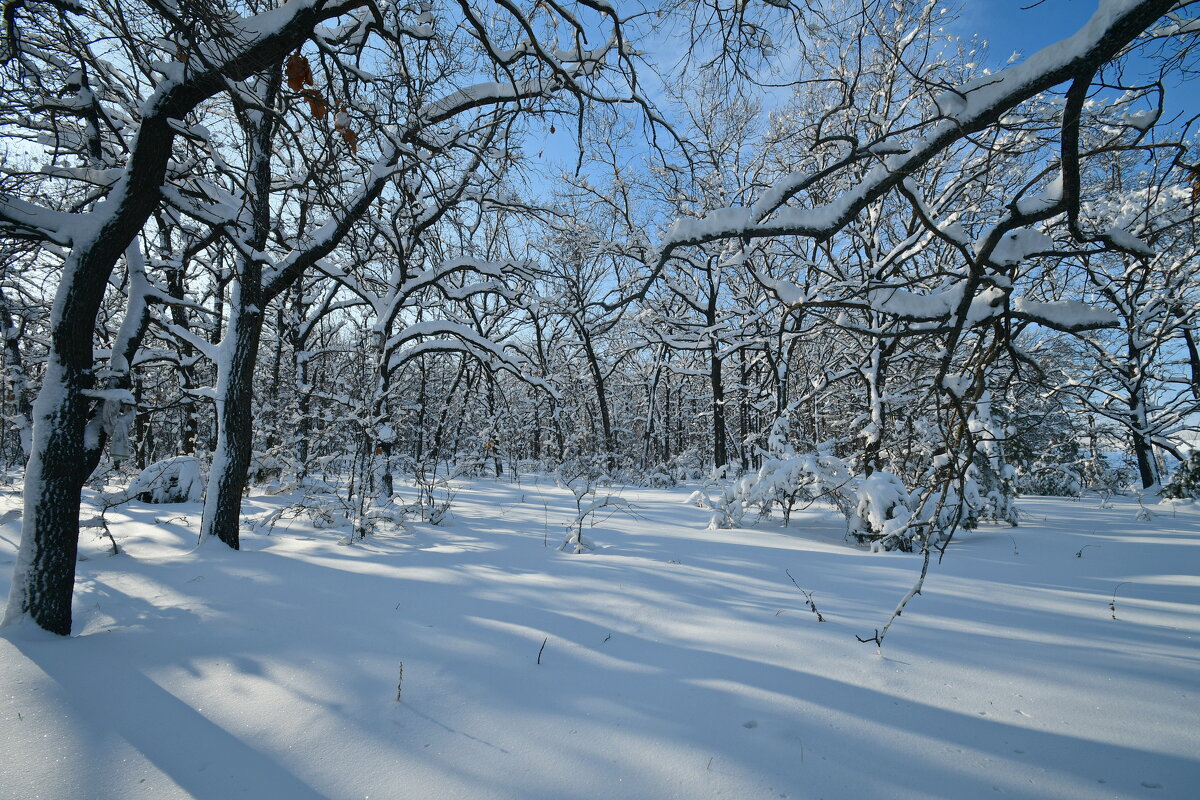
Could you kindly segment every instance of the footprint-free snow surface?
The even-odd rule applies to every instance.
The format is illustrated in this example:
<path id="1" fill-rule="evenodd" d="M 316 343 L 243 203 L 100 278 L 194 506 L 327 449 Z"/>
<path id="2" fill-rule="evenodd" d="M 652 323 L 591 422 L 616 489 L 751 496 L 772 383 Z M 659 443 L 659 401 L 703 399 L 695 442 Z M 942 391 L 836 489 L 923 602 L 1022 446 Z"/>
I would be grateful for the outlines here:
<path id="1" fill-rule="evenodd" d="M 0 635 L 0 797 L 25 799 L 360 798 L 567 800 L 574 798 L 1056 798 L 1200 798 L 1200 508 L 1123 500 L 1027 498 L 1020 528 L 988 527 L 961 534 L 889 633 L 882 651 L 856 640 L 880 628 L 919 573 L 920 556 L 869 553 L 844 541 L 844 524 L 818 508 L 736 530 L 707 531 L 708 513 L 685 503 L 691 490 L 601 489 L 630 503 L 600 508 L 585 533 L 596 549 L 580 556 L 558 551 L 575 499 L 547 479 L 463 484 L 443 525 L 417 523 L 345 545 L 347 531 L 284 516 L 271 530 L 251 522 L 299 500 L 298 494 L 250 497 L 241 553 L 213 541 L 194 551 L 200 506 L 127 504 L 106 514 L 123 553 L 109 557 L 95 527 L 84 529 L 72 638 L 56 638 L 23 624 Z M 20 527 L 18 494 L 0 496 L 0 584 L 5 596 Z"/>

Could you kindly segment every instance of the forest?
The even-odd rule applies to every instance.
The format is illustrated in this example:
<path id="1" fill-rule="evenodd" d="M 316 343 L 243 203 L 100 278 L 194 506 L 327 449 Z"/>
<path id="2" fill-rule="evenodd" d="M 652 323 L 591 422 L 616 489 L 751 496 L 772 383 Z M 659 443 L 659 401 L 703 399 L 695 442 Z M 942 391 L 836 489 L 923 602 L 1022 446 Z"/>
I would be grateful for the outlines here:
<path id="1" fill-rule="evenodd" d="M 1003 60 L 967 22 L 972 0 L 867 0 L 5 0 L 0 45 L 0 324 L 3 332 L 0 452 L 11 575 L 4 626 L 80 638 L 96 559 L 130 557 L 180 508 L 179 557 L 236 566 L 276 530 L 328 531 L 343 554 L 430 534 L 532 502 L 531 485 L 559 492 L 523 522 L 541 552 L 556 547 L 566 571 L 605 551 L 591 528 L 649 520 L 666 495 L 711 546 L 819 517 L 845 549 L 906 571 L 881 611 L 846 637 L 876 646 L 965 536 L 990 535 L 1016 556 L 1029 498 L 1090 499 L 1148 526 L 1166 502 L 1192 524 L 1188 501 L 1200 496 L 1200 163 L 1196 140 L 1200 5 L 1190 0 L 1109 0 L 1054 45 Z M 788 571 L 784 584 L 823 623 L 817 599 Z M 254 796 L 303 796 L 285 782 Z"/>

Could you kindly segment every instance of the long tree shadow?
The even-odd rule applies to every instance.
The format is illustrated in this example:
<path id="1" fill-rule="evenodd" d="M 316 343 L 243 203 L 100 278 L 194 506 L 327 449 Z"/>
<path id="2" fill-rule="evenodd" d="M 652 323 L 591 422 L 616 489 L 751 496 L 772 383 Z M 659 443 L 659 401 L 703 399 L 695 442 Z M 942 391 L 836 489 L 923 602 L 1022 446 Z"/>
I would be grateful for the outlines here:
<path id="1" fill-rule="evenodd" d="M 173 781 L 195 798 L 285 798 L 300 800 L 326 800 L 322 794 L 249 742 L 234 736 L 133 668 L 118 650 L 123 639 L 98 635 L 64 641 L 36 642 L 14 637 L 10 641 L 23 655 L 56 682 L 74 710 L 94 730 L 109 730 L 127 741 Z"/>
<path id="2" fill-rule="evenodd" d="M 497 684 L 520 685 L 518 672 L 539 669 L 531 664 L 513 668 L 501 655 L 530 647 L 530 632 L 571 630 L 571 641 L 556 641 L 543 665 L 533 711 L 539 714 L 609 725 L 612 733 L 647 725 L 668 732 L 681 746 L 712 751 L 725 738 L 747 735 L 742 724 L 749 716 L 760 734 L 753 755 L 734 747 L 752 770 L 775 776 L 774 783 L 800 789 L 803 741 L 811 757 L 822 752 L 842 762 L 869 765 L 862 775 L 844 774 L 847 786 L 875 786 L 876 796 L 895 796 L 908 790 L 925 796 L 977 797 L 999 790 L 1027 797 L 1051 796 L 1065 790 L 1086 796 L 1103 790 L 1132 791 L 1142 785 L 1167 786 L 1169 796 L 1184 796 L 1200 774 L 1200 760 L 1092 738 L 1083 730 L 1076 736 L 1008 722 L 994 714 L 970 708 L 950 710 L 889 692 L 759 660 L 628 631 L 602 646 L 608 627 L 522 603 L 506 604 L 490 599 L 492 624 L 483 618 L 462 632 L 476 647 L 468 661 L 443 631 L 431 632 L 421 644 L 469 684 L 486 670 Z M 483 698 L 500 718 L 530 713 L 524 693 L 501 694 Z M 976 770 L 971 760 L 1007 763 L 1006 771 Z M 589 745 L 581 743 L 578 757 L 587 759 Z M 604 659 L 594 657 L 606 646 Z M 520 626 L 503 621 L 520 619 Z"/>

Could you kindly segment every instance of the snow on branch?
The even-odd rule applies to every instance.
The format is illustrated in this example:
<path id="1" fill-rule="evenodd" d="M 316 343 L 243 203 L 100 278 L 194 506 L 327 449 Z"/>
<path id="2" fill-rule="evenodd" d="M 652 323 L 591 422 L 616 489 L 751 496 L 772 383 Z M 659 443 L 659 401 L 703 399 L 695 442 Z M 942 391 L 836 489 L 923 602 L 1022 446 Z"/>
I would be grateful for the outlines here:
<path id="1" fill-rule="evenodd" d="M 1015 318 L 1027 320 L 1049 328 L 1066 332 L 1076 332 L 1116 326 L 1119 321 L 1116 315 L 1107 309 L 1094 307 L 1079 301 L 1038 302 L 1021 297 L 1013 297 L 1010 302 L 1010 314 Z"/>
<path id="2" fill-rule="evenodd" d="M 50 209 L 35 203 L 7 195 L 0 195 L 0 230 L 14 237 L 48 241 L 58 245 L 71 246 L 81 231 L 79 215 Z"/>

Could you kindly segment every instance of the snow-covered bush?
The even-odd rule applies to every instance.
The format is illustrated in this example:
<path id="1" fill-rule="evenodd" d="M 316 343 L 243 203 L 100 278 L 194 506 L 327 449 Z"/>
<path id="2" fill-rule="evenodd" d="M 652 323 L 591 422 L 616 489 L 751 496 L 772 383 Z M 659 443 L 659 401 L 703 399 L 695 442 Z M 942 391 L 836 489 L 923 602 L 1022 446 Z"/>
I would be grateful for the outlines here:
<path id="1" fill-rule="evenodd" d="M 321 530 L 335 529 L 349 522 L 353 509 L 334 492 L 306 494 L 296 502 L 254 518 L 246 519 L 258 532 L 271 535 L 279 524 L 307 517 L 314 528 Z"/>
<path id="2" fill-rule="evenodd" d="M 260 485 L 280 480 L 285 470 L 285 465 L 281 458 L 272 452 L 254 451 L 252 455 L 247 478 L 250 485 Z"/>
<path id="3" fill-rule="evenodd" d="M 1016 487 L 1021 494 L 1072 497 L 1078 497 L 1083 487 L 1082 475 L 1069 465 L 1057 463 L 1047 463 L 1039 461 L 1018 469 Z"/>
<path id="4" fill-rule="evenodd" d="M 1080 473 L 1085 487 L 1092 491 L 1110 494 L 1119 494 L 1127 490 L 1137 471 L 1135 466 L 1121 458 L 1116 465 L 1103 453 L 1099 453 L 1080 463 Z"/>
<path id="5" fill-rule="evenodd" d="M 136 497 L 140 502 L 160 504 L 197 501 L 203 496 L 204 488 L 199 459 L 189 456 L 178 456 L 154 463 L 145 468 L 124 490 L 103 495 L 103 499 L 108 506 L 119 505 Z"/>
<path id="6" fill-rule="evenodd" d="M 675 486 L 678 482 L 674 476 L 664 469 L 659 468 L 651 471 L 643 475 L 639 481 L 640 485 L 650 488 L 669 488 Z"/>
<path id="7" fill-rule="evenodd" d="M 617 470 L 613 475 L 614 480 L 617 484 L 630 485 L 652 488 L 669 488 L 677 485 L 678 481 L 666 465 L 661 464 L 645 470 L 636 468 L 628 468 Z"/>
<path id="8" fill-rule="evenodd" d="M 911 494 L 900 479 L 895 475 L 881 471 L 876 471 L 857 483 L 855 513 L 849 518 L 850 532 L 860 543 L 870 543 L 873 550 L 894 550 L 911 551 L 913 535 L 909 531 L 913 516 Z"/>
<path id="9" fill-rule="evenodd" d="M 973 528 L 983 521 L 1005 523 L 1016 526 L 1018 519 L 1018 513 L 1014 503 L 1015 490 L 1013 484 L 1014 471 L 1012 467 L 989 458 L 982 453 L 977 453 L 968 469 L 962 492 L 965 507 L 961 525 L 965 528 Z"/>
<path id="10" fill-rule="evenodd" d="M 742 475 L 724 485 L 713 497 L 702 491 L 696 492 L 688 499 L 693 505 L 714 510 L 709 529 L 738 528 L 748 510 L 756 510 L 760 519 L 770 517 L 776 505 L 780 508 L 785 526 L 790 520 L 790 516 L 796 505 L 824 499 L 832 501 L 848 518 L 853 507 L 855 482 L 846 463 L 841 459 L 824 450 L 814 453 L 792 454 L 779 458 L 768 458 L 757 471 Z M 715 470 L 706 486 L 719 484 L 725 473 L 724 469 Z"/>
<path id="11" fill-rule="evenodd" d="M 678 481 L 700 480 L 704 475 L 706 459 L 697 449 L 690 449 L 670 459 L 666 467 L 668 472 Z"/>
<path id="12" fill-rule="evenodd" d="M 1162 497 L 1170 499 L 1200 499 L 1200 450 L 1191 453 L 1188 459 L 1180 464 L 1162 491 Z"/>
<path id="13" fill-rule="evenodd" d="M 1109 494 L 1124 493 L 1136 474 L 1136 468 L 1125 462 L 1114 464 L 1103 454 L 1092 457 L 1070 457 L 1076 450 L 1069 449 L 1043 457 L 1018 467 L 1015 472 L 1014 489 L 1021 494 L 1078 497 L 1086 490 Z"/>
<path id="14" fill-rule="evenodd" d="M 408 510 L 422 520 L 439 526 L 449 513 L 454 501 L 457 490 L 452 484 L 453 480 L 471 472 L 471 465 L 454 465 L 446 472 L 439 472 L 436 465 L 423 460 L 402 459 L 406 470 L 410 472 L 417 491 L 417 500 Z M 381 506 L 391 513 L 391 500 L 385 500 Z"/>
<path id="15" fill-rule="evenodd" d="M 766 460 L 758 472 L 743 477 L 737 482 L 742 488 L 743 504 L 758 508 L 760 516 L 769 516 L 774 505 L 779 505 L 786 525 L 796 504 L 825 499 L 831 501 L 846 515 L 854 501 L 855 483 L 847 464 L 841 459 L 824 450 L 819 452 L 793 455 L 786 458 Z"/>

